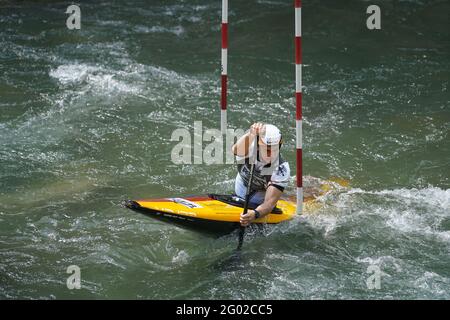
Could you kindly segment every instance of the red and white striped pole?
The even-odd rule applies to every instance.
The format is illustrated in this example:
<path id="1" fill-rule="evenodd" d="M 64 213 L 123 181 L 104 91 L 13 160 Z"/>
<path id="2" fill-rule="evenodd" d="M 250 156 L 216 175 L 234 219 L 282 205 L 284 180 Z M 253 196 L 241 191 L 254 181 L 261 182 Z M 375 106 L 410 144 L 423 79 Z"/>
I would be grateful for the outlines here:
<path id="1" fill-rule="evenodd" d="M 296 101 L 296 168 L 297 197 L 297 214 L 301 214 L 303 210 L 303 190 L 302 167 L 302 63 L 301 40 L 301 0 L 295 0 L 295 62 L 296 84 L 296 89 L 295 93 Z"/>
<path id="2" fill-rule="evenodd" d="M 222 39 L 221 62 L 221 131 L 224 135 L 226 133 L 227 125 L 227 72 L 227 59 L 228 37 L 228 0 L 222 0 Z"/>

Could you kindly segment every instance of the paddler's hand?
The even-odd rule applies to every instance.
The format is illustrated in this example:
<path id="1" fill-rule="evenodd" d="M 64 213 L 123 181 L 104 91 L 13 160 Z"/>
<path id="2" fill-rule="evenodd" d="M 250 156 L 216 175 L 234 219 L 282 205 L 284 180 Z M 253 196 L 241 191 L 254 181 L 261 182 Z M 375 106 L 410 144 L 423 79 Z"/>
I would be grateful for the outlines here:
<path id="1" fill-rule="evenodd" d="M 254 210 L 248 210 L 246 215 L 242 214 L 241 213 L 240 220 L 241 226 L 246 227 L 252 223 L 255 219 L 255 214 Z"/>
<path id="2" fill-rule="evenodd" d="M 250 128 L 250 135 L 254 137 L 258 135 L 262 135 L 264 133 L 265 125 L 262 123 L 258 122 L 253 124 L 252 125 Z"/>

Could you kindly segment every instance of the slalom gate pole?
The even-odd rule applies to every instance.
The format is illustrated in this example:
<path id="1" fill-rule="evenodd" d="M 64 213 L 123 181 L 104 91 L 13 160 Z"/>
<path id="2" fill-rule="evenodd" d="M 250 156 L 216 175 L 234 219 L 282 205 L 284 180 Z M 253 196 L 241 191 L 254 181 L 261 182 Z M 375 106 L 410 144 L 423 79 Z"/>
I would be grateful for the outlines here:
<path id="1" fill-rule="evenodd" d="M 301 29 L 301 0 L 295 0 L 295 74 L 296 88 L 295 92 L 296 102 L 296 179 L 297 191 L 296 189 L 297 197 L 297 214 L 301 214 L 303 210 L 303 188 L 302 165 L 302 93 L 302 64 Z"/>
<path id="2" fill-rule="evenodd" d="M 222 134 L 226 134 L 227 124 L 227 62 L 228 40 L 228 0 L 222 0 L 222 22 L 221 26 L 222 36 L 221 62 L 221 130 Z"/>

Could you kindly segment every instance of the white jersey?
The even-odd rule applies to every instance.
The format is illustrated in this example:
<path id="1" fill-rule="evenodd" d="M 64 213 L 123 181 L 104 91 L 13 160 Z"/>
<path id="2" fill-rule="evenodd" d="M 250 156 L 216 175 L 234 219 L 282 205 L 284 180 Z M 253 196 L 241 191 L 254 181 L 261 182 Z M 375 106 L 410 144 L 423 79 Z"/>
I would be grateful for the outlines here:
<path id="1" fill-rule="evenodd" d="M 290 170 L 289 163 L 282 158 L 280 153 L 278 157 L 274 163 L 265 163 L 259 160 L 259 154 L 255 165 L 251 191 L 261 191 L 266 190 L 269 185 L 273 185 L 283 192 L 290 180 Z M 250 163 L 249 159 L 254 159 L 255 141 L 253 141 L 249 149 L 250 150 L 249 155 L 244 157 L 240 156 L 236 156 L 236 160 L 238 165 L 238 172 L 247 187 L 250 174 Z"/>

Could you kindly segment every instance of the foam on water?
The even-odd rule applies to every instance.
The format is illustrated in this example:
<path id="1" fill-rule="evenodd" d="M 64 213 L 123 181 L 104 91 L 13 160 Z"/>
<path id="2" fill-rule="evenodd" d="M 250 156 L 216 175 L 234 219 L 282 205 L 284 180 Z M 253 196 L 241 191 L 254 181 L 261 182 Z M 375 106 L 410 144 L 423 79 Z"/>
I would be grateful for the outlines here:
<path id="1" fill-rule="evenodd" d="M 379 216 L 383 218 L 385 225 L 401 232 L 435 236 L 442 241 L 448 243 L 450 231 L 441 229 L 441 224 L 450 218 L 450 189 L 447 190 L 430 186 L 430 187 L 422 189 L 409 189 L 403 188 L 390 190 L 372 191 L 366 191 L 358 188 L 349 190 L 338 195 L 330 195 L 331 207 L 327 207 L 333 212 L 333 218 L 321 216 L 320 220 L 333 230 L 337 224 L 336 215 L 343 214 L 342 219 L 353 219 L 357 216 L 362 216 L 367 214 Z M 351 216 L 347 213 L 351 211 Z M 379 206 L 380 201 L 383 205 Z M 368 199 L 367 196 L 373 196 Z"/>
<path id="2" fill-rule="evenodd" d="M 57 79 L 62 85 L 75 84 L 81 85 L 85 84 L 95 91 L 110 95 L 111 94 L 120 94 L 127 93 L 136 94 L 141 92 L 141 89 L 126 82 L 114 79 L 119 75 L 123 75 L 123 73 L 107 74 L 111 70 L 106 70 L 101 67 L 82 64 L 72 64 L 68 65 L 64 65 L 60 66 L 56 69 L 50 71 L 49 75 L 52 77 Z"/>
<path id="3" fill-rule="evenodd" d="M 177 36 L 181 36 L 184 32 L 185 34 L 185 29 L 181 26 L 176 26 L 171 28 L 167 28 L 160 26 L 153 26 L 149 28 L 150 27 L 144 26 L 136 26 L 134 29 L 135 32 L 142 33 L 171 33 L 176 35 Z"/>

